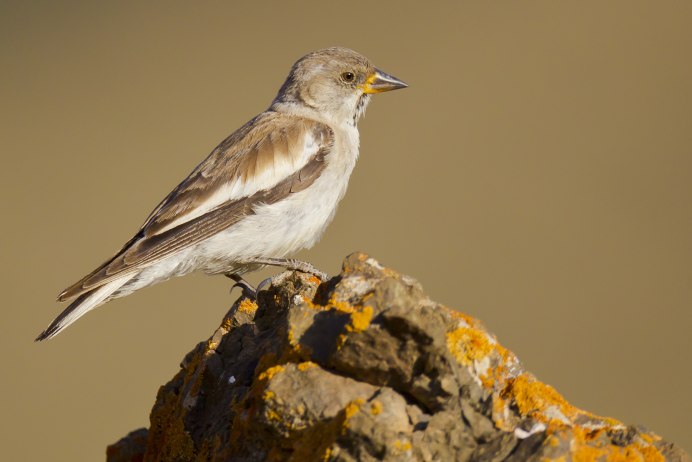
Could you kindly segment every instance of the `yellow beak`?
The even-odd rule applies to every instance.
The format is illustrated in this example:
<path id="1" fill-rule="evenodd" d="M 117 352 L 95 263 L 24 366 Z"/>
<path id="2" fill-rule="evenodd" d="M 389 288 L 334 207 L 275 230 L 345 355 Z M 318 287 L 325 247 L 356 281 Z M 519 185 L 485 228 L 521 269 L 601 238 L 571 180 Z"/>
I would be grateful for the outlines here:
<path id="1" fill-rule="evenodd" d="M 362 91 L 367 94 L 379 93 L 408 87 L 408 85 L 402 81 L 377 69 L 373 73 L 369 75 L 365 82 L 361 86 Z"/>

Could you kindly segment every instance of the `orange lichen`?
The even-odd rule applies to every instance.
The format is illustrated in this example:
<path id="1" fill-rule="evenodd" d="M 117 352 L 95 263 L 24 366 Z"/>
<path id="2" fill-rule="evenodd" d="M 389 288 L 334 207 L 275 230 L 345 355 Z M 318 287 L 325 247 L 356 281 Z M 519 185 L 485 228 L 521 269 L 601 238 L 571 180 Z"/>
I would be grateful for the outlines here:
<path id="1" fill-rule="evenodd" d="M 283 420 L 279 414 L 275 411 L 273 409 L 267 408 L 266 410 L 265 408 L 265 413 L 268 420 L 273 421 L 280 422 Z"/>
<path id="2" fill-rule="evenodd" d="M 466 327 L 461 327 L 447 334 L 447 347 L 458 362 L 466 366 L 472 365 L 473 361 L 482 359 L 490 354 L 493 350 L 494 345 L 489 341 L 488 334 L 479 330 Z"/>
<path id="3" fill-rule="evenodd" d="M 289 329 L 287 333 L 287 338 L 289 347 L 281 357 L 280 362 L 284 363 L 287 362 L 298 362 L 306 358 L 311 357 L 311 348 L 300 343 L 300 339 L 297 339 L 293 330 Z"/>
<path id="4" fill-rule="evenodd" d="M 478 323 L 476 319 L 466 314 L 448 307 L 443 306 L 443 308 L 447 309 L 451 316 L 464 322 L 470 327 L 477 327 Z"/>
<path id="5" fill-rule="evenodd" d="M 312 300 L 306 296 L 302 296 L 302 299 L 306 306 L 312 309 L 319 311 L 325 311 L 334 310 L 347 313 L 352 313 L 357 310 L 355 307 L 346 302 L 337 300 L 333 294 L 332 296 L 325 305 L 321 305 L 317 304 Z"/>
<path id="6" fill-rule="evenodd" d="M 373 308 L 370 306 L 364 306 L 361 310 L 355 311 L 351 313 L 351 321 L 346 327 L 349 332 L 361 332 L 367 329 L 372 319 L 373 315 Z"/>
<path id="7" fill-rule="evenodd" d="M 382 408 L 382 403 L 379 401 L 375 400 L 370 403 L 370 411 L 372 415 L 378 415 L 382 412 L 383 406 Z"/>
<path id="8" fill-rule="evenodd" d="M 606 455 L 606 450 L 585 444 L 573 444 L 573 447 L 570 452 L 572 457 L 573 462 L 593 462 L 598 460 Z"/>
<path id="9" fill-rule="evenodd" d="M 513 431 L 513 427 L 506 424 L 505 419 L 506 405 L 506 401 L 499 395 L 494 395 L 492 405 L 492 416 L 496 426 L 500 429 L 507 431 Z"/>
<path id="10" fill-rule="evenodd" d="M 493 389 L 495 385 L 503 382 L 507 375 L 508 369 L 504 366 L 505 362 L 503 359 L 498 366 L 493 368 L 489 368 L 487 372 L 480 377 L 482 383 L 485 388 L 489 389 Z"/>
<path id="11" fill-rule="evenodd" d="M 265 380 L 270 380 L 278 373 L 284 370 L 285 368 L 284 366 L 280 365 L 276 365 L 271 367 L 270 367 L 265 370 L 259 374 L 258 378 L 260 381 Z"/>
<path id="12" fill-rule="evenodd" d="M 652 462 L 663 462 L 664 458 L 654 446 L 635 443 L 622 447 L 610 443 L 606 435 L 606 429 L 621 424 L 613 419 L 602 419 L 605 427 L 593 429 L 589 429 L 576 425 L 568 424 L 557 418 L 549 419 L 544 411 L 553 406 L 573 422 L 576 416 L 588 416 L 593 419 L 601 419 L 577 408 L 567 403 L 562 396 L 549 386 L 537 381 L 527 374 L 523 374 L 518 377 L 509 381 L 511 385 L 499 396 L 495 398 L 504 404 L 511 400 L 522 414 L 530 414 L 533 418 L 546 422 L 547 426 L 545 430 L 548 436 L 543 444 L 550 447 L 555 448 L 559 446 L 562 439 L 569 441 L 571 461 L 578 462 L 596 461 L 605 462 L 624 462 L 629 461 Z M 562 459 L 545 458 L 546 461 L 558 461 Z"/>
<path id="13" fill-rule="evenodd" d="M 643 457 L 646 462 L 664 462 L 665 458 L 657 448 L 653 446 L 645 446 L 635 445 Z"/>
<path id="14" fill-rule="evenodd" d="M 342 427 L 344 429 L 348 428 L 348 420 L 358 413 L 361 407 L 365 401 L 361 398 L 357 398 L 345 406 L 344 411 L 344 415 Z"/>
<path id="15" fill-rule="evenodd" d="M 221 328 L 227 331 L 230 331 L 232 328 L 233 319 L 231 318 L 225 318 L 222 323 Z"/>
<path id="16" fill-rule="evenodd" d="M 310 298 L 305 295 L 301 295 L 302 300 L 303 302 L 307 307 L 317 311 L 321 311 L 323 308 L 322 306 L 314 303 Z"/>
<path id="17" fill-rule="evenodd" d="M 336 339 L 335 345 L 337 350 L 340 350 L 345 343 L 347 339 L 347 336 L 344 334 L 340 334 Z"/>
<path id="18" fill-rule="evenodd" d="M 238 311 L 248 314 L 253 314 L 258 308 L 258 306 L 256 302 L 251 300 L 247 298 L 244 298 L 241 302 L 238 307 Z"/>
<path id="19" fill-rule="evenodd" d="M 540 420 L 546 421 L 545 412 L 549 407 L 554 406 L 564 415 L 567 417 L 574 415 L 577 409 L 568 403 L 554 388 L 535 379 L 528 374 L 524 373 L 508 381 L 507 387 L 503 390 L 502 394 L 505 399 L 511 398 L 522 416 L 526 416 L 530 415 Z"/>
<path id="20" fill-rule="evenodd" d="M 491 390 L 503 387 L 509 373 L 510 365 L 517 362 L 514 354 L 496 342 L 493 336 L 485 331 L 481 323 L 473 318 L 463 313 L 444 307 L 453 319 L 461 321 L 456 329 L 447 334 L 447 345 L 448 349 L 459 363 L 469 368 L 480 366 L 481 370 L 472 370 L 485 388 Z M 487 358 L 490 360 L 480 365 L 476 362 Z"/>
<path id="21" fill-rule="evenodd" d="M 550 436 L 546 441 L 547 444 L 553 447 L 555 447 L 559 446 L 560 442 L 558 438 L 554 436 Z"/>
<path id="22" fill-rule="evenodd" d="M 408 441 L 402 441 L 398 439 L 394 441 L 394 448 L 399 452 L 407 452 L 411 450 L 412 446 L 410 442 Z"/>
<path id="23" fill-rule="evenodd" d="M 305 371 L 309 369 L 317 367 L 317 366 L 318 365 L 311 361 L 306 361 L 298 364 L 297 367 L 299 371 Z"/>
<path id="24" fill-rule="evenodd" d="M 322 280 L 318 277 L 314 275 L 310 275 L 308 281 L 318 285 L 322 283 Z"/>
<path id="25" fill-rule="evenodd" d="M 580 416 L 602 422 L 603 426 L 612 427 L 624 425 L 616 419 L 598 416 L 573 406 L 559 393 L 551 386 L 537 380 L 527 372 L 508 380 L 504 389 L 500 392 L 500 397 L 512 403 L 522 416 L 530 416 L 545 423 L 554 424 L 559 427 L 566 423 L 559 419 L 548 416 L 550 411 L 558 411 L 570 422 L 574 422 L 576 418 Z M 584 437 L 588 439 L 594 439 L 601 430 L 585 430 L 579 427 L 574 428 L 585 432 Z"/>
<path id="26" fill-rule="evenodd" d="M 575 439 L 571 452 L 573 462 L 589 462 L 593 461 L 614 462 L 630 462 L 634 461 L 645 462 L 664 462 L 665 458 L 655 447 L 651 446 L 644 447 L 636 444 L 632 444 L 624 447 L 620 447 L 612 444 L 598 446 L 580 442 Z"/>
<path id="27" fill-rule="evenodd" d="M 344 301 L 336 300 L 333 295 L 329 300 L 328 304 L 324 308 L 327 310 L 333 309 L 339 311 L 347 313 L 353 313 L 356 308 L 350 304 Z"/>
<path id="28" fill-rule="evenodd" d="M 292 329 L 289 329 L 287 333 L 287 339 L 289 343 L 289 345 L 293 347 L 297 347 L 299 345 L 298 341 L 295 337 L 295 335 Z"/>
<path id="29" fill-rule="evenodd" d="M 213 339 L 208 339 L 207 344 L 206 342 L 205 353 L 206 353 L 210 351 L 214 351 L 218 347 L 219 343 L 212 340 Z"/>

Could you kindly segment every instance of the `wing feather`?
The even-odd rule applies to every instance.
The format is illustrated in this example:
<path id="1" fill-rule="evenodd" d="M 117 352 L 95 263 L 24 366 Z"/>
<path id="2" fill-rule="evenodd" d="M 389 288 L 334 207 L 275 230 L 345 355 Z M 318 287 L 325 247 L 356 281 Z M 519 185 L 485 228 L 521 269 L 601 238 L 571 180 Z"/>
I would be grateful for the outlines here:
<path id="1" fill-rule="evenodd" d="M 231 226 L 254 212 L 254 206 L 263 203 L 275 203 L 288 195 L 302 190 L 314 182 L 321 172 L 333 143 L 333 134 L 327 126 L 318 122 L 274 113 L 264 113 L 251 121 L 226 139 L 182 182 L 155 208 L 139 231 L 116 255 L 60 294 L 58 300 L 67 300 L 142 268 L 174 253 L 198 243 Z"/>

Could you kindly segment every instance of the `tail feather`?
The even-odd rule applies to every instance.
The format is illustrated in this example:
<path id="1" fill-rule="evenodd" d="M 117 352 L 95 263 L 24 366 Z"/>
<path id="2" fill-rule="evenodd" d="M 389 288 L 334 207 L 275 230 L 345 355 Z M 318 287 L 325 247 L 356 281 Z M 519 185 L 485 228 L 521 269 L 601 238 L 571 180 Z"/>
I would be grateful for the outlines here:
<path id="1" fill-rule="evenodd" d="M 52 338 L 89 311 L 104 303 L 110 296 L 124 285 L 136 275 L 130 274 L 110 282 L 83 294 L 78 297 L 56 318 L 52 322 L 34 341 L 43 341 Z"/>

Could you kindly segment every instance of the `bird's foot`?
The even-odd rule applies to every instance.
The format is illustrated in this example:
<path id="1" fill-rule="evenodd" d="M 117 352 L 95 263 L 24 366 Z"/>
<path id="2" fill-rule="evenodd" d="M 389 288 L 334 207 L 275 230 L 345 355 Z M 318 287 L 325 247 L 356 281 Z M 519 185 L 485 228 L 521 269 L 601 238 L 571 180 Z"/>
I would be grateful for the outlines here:
<path id="1" fill-rule="evenodd" d="M 256 291 L 258 292 L 264 288 L 265 286 L 270 285 L 274 282 L 274 277 L 268 277 L 260 282 L 257 286 Z"/>
<path id="2" fill-rule="evenodd" d="M 296 259 L 256 257 L 242 262 L 248 264 L 255 264 L 282 267 L 288 270 L 298 271 L 316 276 L 322 281 L 326 281 L 330 278 L 327 273 L 321 271 L 311 264 L 311 263 Z M 265 287 L 272 284 L 276 276 L 267 278 L 260 282 L 256 288 L 246 281 L 239 275 L 235 273 L 226 273 L 225 276 L 236 282 L 231 288 L 231 292 L 235 287 L 240 287 L 244 296 L 252 300 L 257 300 L 257 293 Z"/>
<path id="3" fill-rule="evenodd" d="M 310 263 L 300 260 L 289 258 L 283 258 L 257 257 L 247 261 L 246 263 L 283 267 L 288 270 L 293 270 L 302 272 L 313 275 L 324 281 L 328 280 L 329 278 L 328 274 L 318 269 Z M 259 285 L 266 284 L 266 280 Z"/>
<path id="4" fill-rule="evenodd" d="M 254 301 L 257 299 L 257 293 L 261 287 L 254 288 L 250 283 L 243 279 L 240 275 L 233 273 L 230 274 L 225 274 L 225 276 L 235 281 L 234 285 L 231 287 L 230 291 L 232 292 L 234 288 L 238 287 L 241 288 L 242 294 L 245 297 Z"/>

